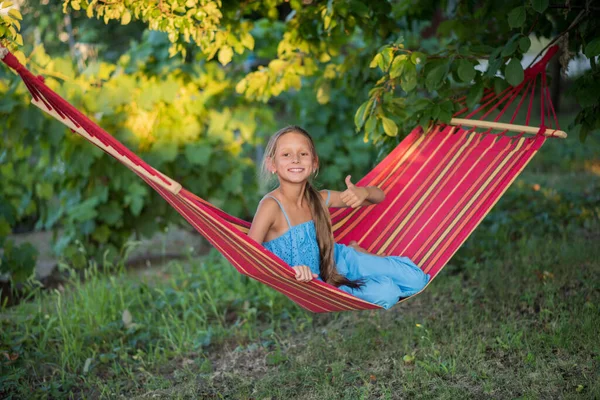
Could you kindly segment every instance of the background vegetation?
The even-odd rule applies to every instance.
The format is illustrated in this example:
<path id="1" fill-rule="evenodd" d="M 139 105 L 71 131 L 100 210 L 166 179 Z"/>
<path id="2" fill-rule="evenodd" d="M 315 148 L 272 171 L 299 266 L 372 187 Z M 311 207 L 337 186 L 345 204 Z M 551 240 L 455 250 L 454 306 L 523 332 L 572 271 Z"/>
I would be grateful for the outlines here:
<path id="1" fill-rule="evenodd" d="M 427 292 L 387 313 L 354 313 L 322 316 L 305 313 L 279 294 L 239 276 L 216 254 L 166 264 L 157 269 L 132 272 L 123 268 L 131 243 L 183 220 L 133 174 L 30 105 L 26 88 L 8 68 L 0 68 L 0 272 L 23 285 L 27 302 L 0 310 L 0 396 L 11 398 L 150 396 L 169 398 L 316 398 L 481 397 L 514 398 L 598 397 L 599 256 L 600 148 L 596 132 L 600 127 L 599 99 L 600 9 L 590 1 L 549 2 L 389 1 L 227 1 L 197 0 L 127 1 L 34 1 L 0 2 L 0 40 L 48 85 L 158 169 L 231 214 L 250 219 L 263 189 L 255 179 L 255 165 L 266 137 L 284 124 L 301 124 L 315 136 L 324 166 L 318 180 L 323 187 L 342 187 L 344 174 L 362 175 L 417 125 L 451 118 L 457 95 L 466 95 L 470 106 L 477 104 L 485 87 L 500 90 L 523 79 L 523 63 L 552 42 L 562 49 L 549 68 L 554 104 L 558 107 L 561 125 L 571 136 L 565 141 L 550 140 Z M 15 244 L 15 234 L 34 230 L 54 232 L 54 248 L 67 282 L 48 292 L 32 276 L 37 254 L 36 243 Z M 590 67 L 561 78 L 571 60 Z"/>

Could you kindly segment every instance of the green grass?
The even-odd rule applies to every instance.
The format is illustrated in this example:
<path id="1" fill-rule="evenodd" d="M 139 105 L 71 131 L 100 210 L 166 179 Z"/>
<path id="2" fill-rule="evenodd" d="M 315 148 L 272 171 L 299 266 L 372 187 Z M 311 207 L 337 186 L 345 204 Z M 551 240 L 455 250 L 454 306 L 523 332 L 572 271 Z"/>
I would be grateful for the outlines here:
<path id="1" fill-rule="evenodd" d="M 121 266 L 89 270 L 83 281 L 75 273 L 65 286 L 50 292 L 31 282 L 31 298 L 15 307 L 0 309 L 0 398 L 127 398 L 302 399 L 495 398 L 499 399 L 600 398 L 600 307 L 600 175 L 595 167 L 600 159 L 600 141 L 590 136 L 585 145 L 551 139 L 455 256 L 424 293 L 387 311 L 370 311 L 320 315 L 306 312 L 278 293 L 239 274 L 216 251 L 201 259 L 173 262 L 154 269 L 127 271 Z"/>
<path id="2" fill-rule="evenodd" d="M 600 324 L 598 281 L 600 251 L 591 240 L 580 238 L 565 241 L 535 238 L 510 245 L 504 258 L 463 268 L 452 266 L 452 272 L 437 280 L 424 294 L 387 312 L 362 312 L 331 316 L 316 316 L 308 330 L 300 333 L 279 333 L 274 344 L 254 344 L 226 352 L 213 361 L 211 372 L 190 374 L 189 379 L 152 393 L 160 398 L 170 398 L 185 394 L 190 397 L 231 398 L 428 398 L 591 398 L 600 394 L 599 373 L 600 349 L 597 339 L 597 329 Z"/>
<path id="3" fill-rule="evenodd" d="M 30 384 L 36 387 L 40 395 L 48 391 L 57 395 L 88 388 L 93 396 L 110 391 L 135 391 L 156 384 L 160 387 L 162 379 L 149 378 L 148 371 L 159 371 L 165 363 L 183 355 L 194 360 L 194 365 L 203 366 L 207 349 L 226 342 L 244 344 L 260 338 L 264 330 L 277 328 L 279 322 L 293 319 L 304 312 L 296 307 L 290 307 L 276 292 L 238 275 L 220 256 L 214 254 L 202 260 L 190 260 L 187 264 L 171 263 L 145 277 L 125 272 L 122 268 L 111 275 L 92 267 L 83 282 L 74 274 L 67 288 L 49 293 L 39 290 L 34 300 L 6 310 L 0 315 L 1 339 L 0 352 L 17 359 L 13 362 L 3 362 L 1 366 L 0 392 L 26 394 Z M 33 371 L 37 372 L 32 377 L 26 374 Z M 261 319 L 273 321 L 265 324 Z"/>
<path id="4" fill-rule="evenodd" d="M 201 261 L 171 264 L 145 275 L 123 272 L 110 276 L 92 270 L 84 284 L 75 279 L 64 292 L 39 293 L 35 300 L 10 309 L 2 313 L 2 351 L 19 357 L 14 362 L 2 362 L 0 384 L 4 397 L 22 398 L 110 398 L 118 395 L 160 398 L 458 398 L 593 398 L 600 395 L 600 347 L 597 337 L 600 320 L 600 249 L 597 245 L 600 229 L 591 229 L 564 237 L 538 236 L 505 243 L 501 253 L 482 262 L 459 265 L 451 262 L 425 293 L 388 311 L 317 315 L 304 312 L 278 293 L 240 276 L 215 254 Z M 131 315 L 131 322 L 122 315 L 126 309 Z"/>

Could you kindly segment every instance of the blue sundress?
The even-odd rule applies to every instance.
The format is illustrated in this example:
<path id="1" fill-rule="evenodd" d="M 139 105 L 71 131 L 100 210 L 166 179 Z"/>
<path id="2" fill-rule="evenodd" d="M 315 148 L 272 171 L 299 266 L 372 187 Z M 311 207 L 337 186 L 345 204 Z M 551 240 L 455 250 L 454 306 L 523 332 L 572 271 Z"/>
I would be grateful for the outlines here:
<path id="1" fill-rule="evenodd" d="M 426 274 L 407 257 L 393 256 L 382 257 L 360 252 L 349 246 L 335 243 L 334 252 L 335 265 L 339 273 L 351 280 L 363 279 L 364 283 L 360 288 L 352 288 L 340 285 L 340 289 L 354 296 L 387 309 L 397 303 L 400 298 L 408 297 L 421 291 L 430 280 L 430 276 Z M 315 225 L 313 220 L 292 226 L 288 217 L 281 203 L 274 197 L 270 196 L 279 204 L 290 229 L 284 234 L 272 240 L 263 243 L 264 247 L 275 254 L 290 266 L 307 265 L 315 275 L 320 273 L 320 254 L 317 241 Z M 329 201 L 330 192 L 328 192 L 327 205 Z"/>

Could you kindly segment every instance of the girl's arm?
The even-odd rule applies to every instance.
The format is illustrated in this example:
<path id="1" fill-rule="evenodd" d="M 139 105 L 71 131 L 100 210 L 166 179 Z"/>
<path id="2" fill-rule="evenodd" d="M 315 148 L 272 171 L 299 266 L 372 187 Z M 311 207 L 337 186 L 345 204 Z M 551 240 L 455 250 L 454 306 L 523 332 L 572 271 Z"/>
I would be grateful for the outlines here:
<path id="1" fill-rule="evenodd" d="M 346 184 L 348 189 L 342 192 L 331 190 L 328 207 L 340 208 L 345 207 L 351 207 L 355 208 L 361 206 L 366 206 L 381 203 L 385 198 L 385 193 L 377 187 L 373 186 L 368 186 L 356 187 L 350 180 L 351 176 L 346 176 Z M 324 190 L 319 192 L 325 201 L 328 196 L 328 190 Z"/>
<path id="2" fill-rule="evenodd" d="M 278 212 L 279 207 L 275 200 L 267 197 L 268 198 L 263 198 L 259 204 L 251 226 L 248 235 L 258 243 L 262 244 L 267 234 L 275 222 L 275 218 Z"/>

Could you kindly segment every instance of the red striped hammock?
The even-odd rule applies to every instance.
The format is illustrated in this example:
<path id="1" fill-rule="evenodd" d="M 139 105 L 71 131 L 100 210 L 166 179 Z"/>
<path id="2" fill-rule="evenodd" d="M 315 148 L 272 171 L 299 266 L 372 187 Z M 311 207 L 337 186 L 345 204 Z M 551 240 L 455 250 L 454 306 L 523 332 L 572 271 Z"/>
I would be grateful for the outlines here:
<path id="1" fill-rule="evenodd" d="M 375 206 L 337 209 L 330 209 L 335 241 L 346 244 L 354 240 L 372 253 L 408 256 L 432 277 L 432 281 L 527 164 L 549 136 L 566 136 L 559 128 L 546 81 L 545 66 L 558 48 L 551 48 L 539 62 L 526 70 L 524 81 L 497 94 L 492 91 L 485 91 L 479 108 L 469 113 L 466 107 L 457 113 L 451 125 L 436 125 L 425 135 L 420 128 L 414 129 L 392 152 L 356 185 L 378 186 L 386 193 L 385 201 Z M 317 280 L 307 283 L 297 282 L 292 268 L 247 235 L 251 223 L 230 215 L 184 189 L 179 184 L 150 166 L 45 85 L 43 78 L 34 76 L 6 49 L 0 48 L 0 58 L 20 75 L 32 95 L 34 104 L 130 168 L 158 192 L 165 199 L 242 273 L 272 287 L 306 309 L 317 312 L 375 309 L 380 307 L 352 296 L 328 284 Z M 529 123 L 534 95 L 538 89 L 541 102 L 541 127 L 529 127 Z M 526 126 L 513 124 L 519 109 L 528 96 Z M 496 123 L 516 100 L 517 105 L 509 124 Z M 493 123 L 483 120 L 493 112 L 497 112 Z M 484 132 L 474 132 L 475 126 L 489 128 Z M 507 131 L 517 131 L 517 136 L 506 136 Z M 526 132 L 536 134 L 532 137 L 523 137 Z M 456 101 L 464 105 L 465 97 Z M 547 122 L 556 129 L 546 127 Z"/>

